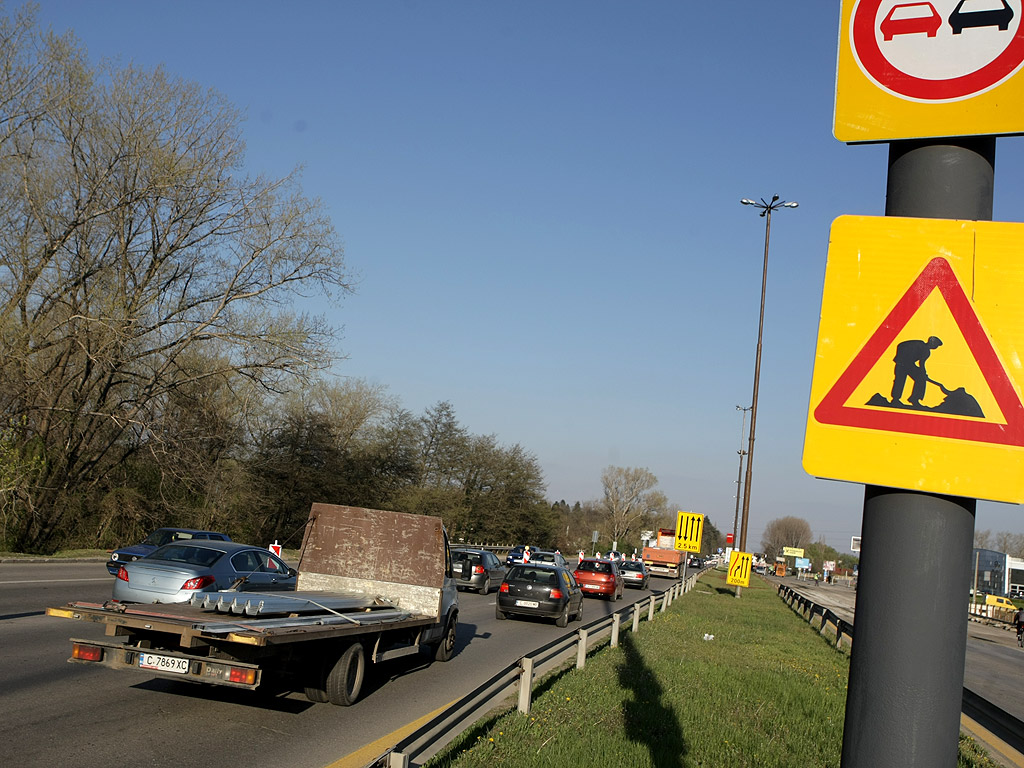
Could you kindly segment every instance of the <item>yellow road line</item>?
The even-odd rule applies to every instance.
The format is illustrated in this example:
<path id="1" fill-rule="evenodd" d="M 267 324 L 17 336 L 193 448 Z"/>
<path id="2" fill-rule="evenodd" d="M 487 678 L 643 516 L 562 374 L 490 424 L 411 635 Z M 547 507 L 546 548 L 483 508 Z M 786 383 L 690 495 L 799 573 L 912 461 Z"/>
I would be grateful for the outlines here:
<path id="1" fill-rule="evenodd" d="M 961 726 L 965 730 L 984 746 L 991 751 L 997 752 L 1002 764 L 1016 768 L 1024 768 L 1024 757 L 1011 746 L 962 712 L 961 717 Z"/>
<path id="2" fill-rule="evenodd" d="M 388 749 L 451 706 L 458 700 L 453 701 L 371 743 L 330 764 L 324 768 L 362 768 L 372 760 L 380 756 Z"/>

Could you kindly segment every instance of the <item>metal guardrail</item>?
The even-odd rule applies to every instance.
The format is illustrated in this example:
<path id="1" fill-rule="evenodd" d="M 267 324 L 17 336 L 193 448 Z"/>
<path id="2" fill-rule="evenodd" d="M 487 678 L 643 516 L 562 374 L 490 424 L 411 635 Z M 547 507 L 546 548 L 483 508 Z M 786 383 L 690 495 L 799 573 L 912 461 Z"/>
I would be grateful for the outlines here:
<path id="1" fill-rule="evenodd" d="M 1024 722 L 964 686 L 962 694 L 962 702 L 961 711 L 980 725 L 997 736 L 1018 752 L 1024 753 Z M 838 648 L 845 638 L 847 646 L 852 646 L 854 625 L 840 618 L 830 610 L 815 603 L 786 585 L 780 584 L 777 590 L 781 598 L 813 626 L 815 621 L 815 617 L 819 617 L 818 632 L 822 634 L 831 627 L 836 635 L 835 643 Z"/>
<path id="2" fill-rule="evenodd" d="M 815 603 L 786 585 L 781 583 L 777 589 L 781 598 L 795 611 L 809 622 L 813 626 L 817 618 L 819 634 L 823 634 L 828 630 L 835 634 L 835 646 L 839 649 L 844 643 L 848 647 L 852 646 L 854 631 L 853 624 L 844 620 L 829 609 Z"/>
<path id="3" fill-rule="evenodd" d="M 682 582 L 676 582 L 667 589 L 586 624 L 575 633 L 557 639 L 523 656 L 516 662 L 506 667 L 368 764 L 365 768 L 408 768 L 415 761 L 417 765 L 431 758 L 489 712 L 493 711 L 514 694 L 518 694 L 516 709 L 525 715 L 530 713 L 534 683 L 543 675 L 566 664 L 575 656 L 577 670 L 585 667 L 587 652 L 607 635 L 611 647 L 618 645 L 618 636 L 625 625 L 637 632 L 643 618 L 650 622 L 658 612 L 665 612 L 674 599 L 691 590 L 700 574 L 699 570 Z M 628 613 L 630 621 L 624 623 L 623 619 Z"/>

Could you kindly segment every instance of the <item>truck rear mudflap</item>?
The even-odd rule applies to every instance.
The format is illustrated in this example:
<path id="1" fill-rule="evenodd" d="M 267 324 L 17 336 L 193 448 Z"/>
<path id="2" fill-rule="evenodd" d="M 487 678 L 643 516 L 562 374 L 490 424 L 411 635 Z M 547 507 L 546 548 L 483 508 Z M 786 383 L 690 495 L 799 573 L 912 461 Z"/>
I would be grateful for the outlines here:
<path id="1" fill-rule="evenodd" d="M 72 656 L 67 660 L 72 663 L 95 664 L 116 669 L 130 669 L 181 681 L 219 685 L 255 690 L 259 685 L 261 680 L 261 669 L 256 665 L 236 661 L 194 656 L 161 650 L 157 651 L 130 646 L 122 643 L 76 639 L 72 638 Z"/>

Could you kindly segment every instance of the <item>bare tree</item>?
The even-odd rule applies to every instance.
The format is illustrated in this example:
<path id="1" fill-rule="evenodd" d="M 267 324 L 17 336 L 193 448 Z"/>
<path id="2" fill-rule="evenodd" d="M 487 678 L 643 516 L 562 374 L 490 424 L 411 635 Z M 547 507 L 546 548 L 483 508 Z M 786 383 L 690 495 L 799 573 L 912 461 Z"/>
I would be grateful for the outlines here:
<path id="1" fill-rule="evenodd" d="M 784 547 L 807 548 L 812 540 L 811 528 L 808 522 L 801 518 L 788 516 L 770 521 L 765 528 L 761 543 L 764 553 L 769 559 L 773 559 L 782 552 Z"/>
<path id="2" fill-rule="evenodd" d="M 601 478 L 603 490 L 602 508 L 607 516 L 613 541 L 624 542 L 631 532 L 635 531 L 647 520 L 663 514 L 667 508 L 667 499 L 663 493 L 656 489 L 658 478 L 646 468 L 627 468 L 610 466 L 603 469 Z"/>
<path id="3" fill-rule="evenodd" d="M 99 484 L 127 456 L 166 437 L 161 427 L 175 395 L 206 380 L 219 379 L 236 388 L 242 381 L 275 392 L 333 360 L 334 331 L 321 319 L 291 309 L 314 292 L 334 297 L 352 290 L 339 241 L 320 203 L 304 198 L 295 175 L 276 180 L 240 175 L 244 154 L 239 113 L 220 95 L 158 71 L 90 67 L 72 39 L 42 36 L 21 17 L 0 23 L 0 106 L 0 402 L 20 466 L 34 468 L 5 498 L 17 518 L 11 543 L 25 550 L 44 549 L 75 507 L 69 498 Z"/>

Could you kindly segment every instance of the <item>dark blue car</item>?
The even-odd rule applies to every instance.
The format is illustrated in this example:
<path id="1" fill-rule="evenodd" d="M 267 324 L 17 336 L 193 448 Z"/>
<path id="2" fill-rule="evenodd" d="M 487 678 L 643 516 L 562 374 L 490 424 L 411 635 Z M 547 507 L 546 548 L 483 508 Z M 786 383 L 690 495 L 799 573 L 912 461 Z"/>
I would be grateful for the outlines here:
<path id="1" fill-rule="evenodd" d="M 169 527 L 157 529 L 146 537 L 141 543 L 115 550 L 106 565 L 108 572 L 116 577 L 120 565 L 126 562 L 132 562 L 149 554 L 159 547 L 174 541 L 192 539 L 224 541 L 231 541 L 230 536 L 218 532 Z"/>

